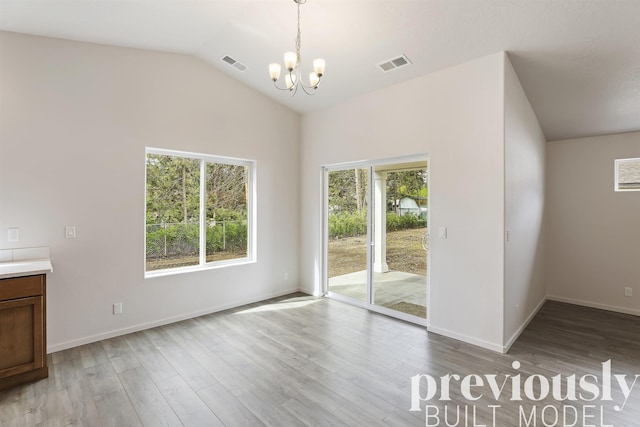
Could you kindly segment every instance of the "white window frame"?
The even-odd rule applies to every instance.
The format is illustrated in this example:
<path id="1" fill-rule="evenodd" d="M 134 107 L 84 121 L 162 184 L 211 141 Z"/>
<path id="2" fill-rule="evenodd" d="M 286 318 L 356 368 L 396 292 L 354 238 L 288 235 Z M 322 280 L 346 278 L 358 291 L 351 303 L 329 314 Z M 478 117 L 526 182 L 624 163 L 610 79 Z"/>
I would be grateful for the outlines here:
<path id="1" fill-rule="evenodd" d="M 196 153 L 174 150 L 146 147 L 145 152 L 144 219 L 144 277 L 149 278 L 207 270 L 239 265 L 257 263 L 257 249 L 256 238 L 257 234 L 256 195 L 257 182 L 256 177 L 257 162 L 252 160 Z M 147 158 L 149 154 L 169 156 L 200 160 L 200 228 L 199 232 L 200 240 L 199 265 L 170 268 L 159 270 L 146 271 L 146 222 L 147 174 L 146 170 Z M 247 182 L 247 257 L 211 262 L 206 261 L 206 163 L 215 163 L 248 167 Z"/>
<path id="2" fill-rule="evenodd" d="M 629 189 L 619 188 L 619 168 L 621 164 L 628 163 L 636 163 L 640 164 L 640 158 L 627 158 L 623 159 L 616 159 L 614 165 L 615 165 L 614 170 L 614 188 L 615 192 L 636 192 L 640 191 L 640 189 Z"/>

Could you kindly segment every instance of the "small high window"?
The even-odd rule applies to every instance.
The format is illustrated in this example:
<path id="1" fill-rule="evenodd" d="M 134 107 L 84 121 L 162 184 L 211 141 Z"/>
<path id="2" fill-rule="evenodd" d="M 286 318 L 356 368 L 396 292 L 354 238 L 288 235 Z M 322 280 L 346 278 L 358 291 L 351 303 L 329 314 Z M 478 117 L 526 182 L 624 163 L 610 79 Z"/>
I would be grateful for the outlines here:
<path id="1" fill-rule="evenodd" d="M 627 159 L 619 159 L 615 160 L 615 191 L 640 191 L 640 158 L 631 158 Z"/>
<path id="2" fill-rule="evenodd" d="M 254 161 L 166 150 L 146 148 L 145 277 L 196 270 L 226 265 L 250 262 L 254 260 L 253 223 Z"/>

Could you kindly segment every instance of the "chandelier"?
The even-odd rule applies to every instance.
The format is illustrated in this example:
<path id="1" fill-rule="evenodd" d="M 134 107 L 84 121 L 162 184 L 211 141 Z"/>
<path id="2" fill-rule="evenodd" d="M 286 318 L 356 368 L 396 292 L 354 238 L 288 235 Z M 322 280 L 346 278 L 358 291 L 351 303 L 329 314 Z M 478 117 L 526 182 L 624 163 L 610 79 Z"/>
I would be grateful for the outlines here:
<path id="1" fill-rule="evenodd" d="M 285 87 L 279 86 L 277 82 L 281 73 L 281 65 L 277 63 L 269 64 L 269 73 L 275 87 L 280 90 L 288 90 L 293 97 L 300 87 L 307 95 L 313 95 L 318 87 L 325 68 L 325 60 L 321 58 L 317 58 L 313 60 L 313 71 L 309 75 L 309 82 L 307 85 L 302 79 L 302 70 L 300 49 L 301 45 L 300 12 L 300 5 L 306 3 L 307 0 L 293 0 L 297 5 L 297 33 L 295 43 L 296 52 L 286 52 L 284 55 L 284 61 L 286 72 L 284 77 L 285 83 Z"/>

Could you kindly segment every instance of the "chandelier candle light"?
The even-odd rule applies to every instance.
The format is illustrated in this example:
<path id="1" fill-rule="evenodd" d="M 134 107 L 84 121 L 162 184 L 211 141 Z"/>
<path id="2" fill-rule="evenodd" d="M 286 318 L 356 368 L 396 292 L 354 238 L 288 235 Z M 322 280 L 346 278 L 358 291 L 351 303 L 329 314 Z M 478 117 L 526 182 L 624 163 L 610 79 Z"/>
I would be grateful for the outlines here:
<path id="1" fill-rule="evenodd" d="M 306 94 L 313 95 L 318 87 L 325 68 L 325 60 L 321 58 L 317 58 L 313 60 L 313 67 L 314 71 L 309 74 L 309 83 L 308 85 L 303 82 L 301 76 L 302 71 L 301 62 L 301 55 L 300 51 L 301 41 L 300 18 L 300 5 L 306 3 L 307 0 L 293 0 L 297 5 L 297 34 L 296 39 L 295 52 L 286 52 L 284 55 L 284 62 L 287 73 L 285 76 L 285 83 L 286 87 L 280 87 L 277 83 L 281 73 L 281 65 L 277 63 L 273 63 L 269 65 L 269 73 L 274 85 L 277 89 L 290 91 L 291 96 L 294 96 L 300 86 Z"/>

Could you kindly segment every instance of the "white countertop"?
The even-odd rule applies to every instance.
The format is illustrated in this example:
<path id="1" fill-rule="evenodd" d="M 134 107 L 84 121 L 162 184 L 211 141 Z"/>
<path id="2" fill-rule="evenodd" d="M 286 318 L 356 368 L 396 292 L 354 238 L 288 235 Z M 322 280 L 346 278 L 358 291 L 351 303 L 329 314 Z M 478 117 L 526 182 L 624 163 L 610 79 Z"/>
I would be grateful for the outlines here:
<path id="1" fill-rule="evenodd" d="M 0 263 L 0 279 L 41 274 L 52 272 L 53 270 L 50 260 L 46 259 L 47 260 L 36 260 L 28 261 L 10 262 Z"/>
<path id="2" fill-rule="evenodd" d="M 49 247 L 39 247 L 37 248 L 9 249 L 0 250 L 0 279 L 15 277 L 35 275 L 53 272 L 53 268 L 49 256 Z"/>

